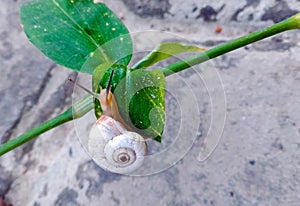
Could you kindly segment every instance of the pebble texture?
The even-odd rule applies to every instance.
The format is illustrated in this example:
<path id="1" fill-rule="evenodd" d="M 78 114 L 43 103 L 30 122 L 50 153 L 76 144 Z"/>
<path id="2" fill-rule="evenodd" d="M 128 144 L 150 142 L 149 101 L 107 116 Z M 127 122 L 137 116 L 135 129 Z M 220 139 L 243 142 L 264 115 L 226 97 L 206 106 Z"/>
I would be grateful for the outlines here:
<path id="1" fill-rule="evenodd" d="M 188 152 L 177 164 L 162 172 L 148 176 L 136 177 L 113 174 L 100 169 L 88 156 L 77 139 L 73 124 L 69 123 L 43 134 L 37 139 L 0 158 L 0 204 L 3 198 L 14 206 L 75 205 L 172 205 L 177 206 L 192 205 L 231 205 L 236 206 L 259 205 L 277 205 L 298 206 L 300 199 L 300 106 L 300 58 L 300 35 L 299 30 L 284 33 L 230 53 L 204 64 L 203 67 L 213 67 L 217 69 L 223 82 L 227 98 L 226 121 L 221 141 L 212 155 L 204 163 L 197 160 L 200 148 L 200 141 L 207 135 L 211 115 L 208 94 L 201 87 L 197 92 L 201 117 L 198 134 L 192 147 Z M 77 76 L 73 72 L 55 64 L 36 49 L 26 38 L 20 25 L 19 16 L 20 5 L 29 0 L 0 0 L 0 58 L 1 68 L 0 83 L 0 138 L 2 142 L 14 137 L 42 122 L 53 117 L 71 105 L 72 86 L 66 81 L 69 75 Z M 200 46 L 208 48 L 272 24 L 300 11 L 300 0 L 232 0 L 228 1 L 194 0 L 164 0 L 160 1 L 130 0 L 106 0 L 107 4 L 117 13 L 132 32 L 155 30 L 161 33 L 168 31 Z M 171 126 L 165 131 L 172 135 L 178 128 L 174 101 L 169 95 L 166 102 L 170 112 L 168 118 Z M 152 48 L 151 42 L 154 36 L 146 33 L 142 38 L 135 38 L 135 49 L 142 51 Z M 179 74 L 188 82 L 197 85 L 196 71 L 188 70 Z M 173 40 L 169 36 L 158 41 Z M 216 32 L 216 27 L 222 27 L 221 33 Z M 187 108 L 195 108 L 187 104 Z"/>

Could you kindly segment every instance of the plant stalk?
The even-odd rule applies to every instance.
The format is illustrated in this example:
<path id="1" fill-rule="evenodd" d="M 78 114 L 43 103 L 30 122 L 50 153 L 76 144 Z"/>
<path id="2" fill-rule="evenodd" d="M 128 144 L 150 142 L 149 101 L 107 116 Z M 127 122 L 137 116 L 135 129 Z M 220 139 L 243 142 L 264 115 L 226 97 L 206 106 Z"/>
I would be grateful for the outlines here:
<path id="1" fill-rule="evenodd" d="M 186 60 L 177 62 L 161 69 L 165 76 L 168 76 L 174 73 L 179 72 L 183 70 L 206 61 L 217 57 L 224 54 L 245 46 L 252 43 L 280 33 L 286 31 L 300 28 L 300 13 L 299 13 L 291 17 L 267 28 L 252 33 L 231 41 L 225 43 Z M 41 134 L 49 130 L 74 119 L 79 118 L 86 114 L 88 112 L 93 109 L 93 97 L 89 95 L 83 98 L 77 102 L 71 107 L 61 114 L 50 120 L 45 122 L 31 130 L 30 130 L 16 138 L 9 141 L 1 145 L 0 146 L 0 156 L 31 140 Z"/>
<path id="2" fill-rule="evenodd" d="M 206 51 L 203 52 L 191 58 L 181 61 L 175 63 L 161 69 L 165 76 L 168 76 L 174 73 L 179 72 L 193 66 L 204 62 L 217 57 L 224 54 L 245 46 L 258 41 L 283 32 L 286 31 L 300 28 L 300 13 L 295 15 L 278 23 L 266 28 L 249 34 L 234 40 L 230 41 Z"/>
<path id="3" fill-rule="evenodd" d="M 91 95 L 87 95 L 65 111 L 52 119 L 47 121 L 28 131 L 16 138 L 8 141 L 0 146 L 0 156 L 31 140 L 41 134 L 56 127 L 74 119 L 79 118 L 84 115 L 93 108 L 93 99 Z"/>

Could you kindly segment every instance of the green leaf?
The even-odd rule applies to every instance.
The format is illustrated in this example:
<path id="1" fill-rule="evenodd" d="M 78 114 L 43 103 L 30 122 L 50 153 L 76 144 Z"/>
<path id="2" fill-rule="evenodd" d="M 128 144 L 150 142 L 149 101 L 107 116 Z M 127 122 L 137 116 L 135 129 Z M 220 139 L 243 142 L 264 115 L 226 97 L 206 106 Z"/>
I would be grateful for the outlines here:
<path id="1" fill-rule="evenodd" d="M 114 92 L 114 90 L 118 83 L 125 77 L 127 69 L 127 67 L 120 65 L 112 65 L 108 63 L 100 65 L 94 70 L 94 72 L 92 77 L 92 81 L 93 91 L 97 93 L 98 93 L 99 88 L 103 89 L 107 87 L 112 71 L 113 69 L 114 71 L 114 72 L 111 84 L 111 91 Z"/>
<path id="2" fill-rule="evenodd" d="M 165 78 L 162 72 L 158 70 L 149 71 L 143 70 L 127 70 L 126 77 L 118 85 L 115 89 L 114 94 L 119 111 L 120 115 L 128 126 L 138 133 L 146 137 L 155 139 L 160 142 L 162 134 L 164 129 L 165 119 L 165 111 L 164 100 L 166 83 Z"/>
<path id="3" fill-rule="evenodd" d="M 105 89 L 107 86 L 109 82 L 110 76 L 112 72 L 113 69 L 115 71 L 114 72 L 111 84 L 111 91 L 114 92 L 115 88 L 121 80 L 125 77 L 127 69 L 126 67 L 119 65 L 112 65 L 108 63 L 106 63 L 98 66 L 94 71 L 92 78 L 92 86 L 93 92 L 97 93 L 98 95 L 101 91 L 101 89 Z M 94 98 L 94 110 L 96 118 L 98 119 L 101 115 L 103 111 L 102 110 L 100 102 L 97 98 Z"/>
<path id="4" fill-rule="evenodd" d="M 163 43 L 157 47 L 150 53 L 135 65 L 134 64 L 133 69 L 139 69 L 148 67 L 153 65 L 158 62 L 178 54 L 188 52 L 201 52 L 205 50 L 205 49 L 192 45 L 188 45 L 177 42 L 165 42 L 167 43 Z"/>
<path id="5" fill-rule="evenodd" d="M 105 64 L 101 64 L 95 68 L 94 72 L 92 76 L 92 91 L 95 93 L 100 94 L 102 88 L 100 83 L 106 71 L 110 68 L 111 64 L 109 63 L 103 63 Z M 100 102 L 98 98 L 93 98 L 94 106 L 94 112 L 97 119 L 99 119 L 103 112 Z"/>
<path id="6" fill-rule="evenodd" d="M 21 19 L 25 33 L 31 42 L 47 56 L 57 63 L 75 70 L 80 71 L 85 62 L 89 59 L 89 67 L 85 68 L 84 72 L 92 74 L 94 67 L 102 63 L 109 62 L 125 65 L 128 64 L 131 58 L 132 50 L 132 44 L 130 36 L 127 29 L 120 19 L 103 3 L 93 3 L 93 0 L 40 0 L 24 4 L 21 9 Z"/>

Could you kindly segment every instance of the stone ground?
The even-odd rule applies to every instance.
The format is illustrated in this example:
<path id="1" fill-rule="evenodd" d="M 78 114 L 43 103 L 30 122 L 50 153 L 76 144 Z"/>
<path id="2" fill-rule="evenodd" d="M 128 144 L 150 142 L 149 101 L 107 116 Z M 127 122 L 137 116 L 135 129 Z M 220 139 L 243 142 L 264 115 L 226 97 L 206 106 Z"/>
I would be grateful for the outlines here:
<path id="1" fill-rule="evenodd" d="M 227 101 L 225 126 L 221 141 L 211 156 L 204 163 L 197 160 L 200 149 L 200 141 L 205 138 L 209 130 L 211 113 L 208 96 L 203 89 L 199 88 L 199 93 L 204 95 L 198 98 L 201 119 L 196 139 L 191 149 L 177 164 L 159 173 L 140 177 L 118 175 L 107 172 L 97 166 L 88 156 L 76 137 L 74 124 L 68 123 L 42 135 L 37 139 L 16 150 L 5 155 L 0 160 L 0 195 L 15 206 L 34 205 L 154 205 L 232 205 L 236 206 L 253 205 L 283 205 L 293 206 L 299 205 L 300 197 L 300 89 L 300 59 L 298 55 L 300 51 L 300 31 L 289 31 L 230 53 L 211 61 L 203 66 L 216 68 L 223 82 Z M 107 4 L 121 17 L 131 32 L 142 31 L 144 36 L 135 40 L 136 50 L 140 51 L 148 49 L 154 36 L 144 31 L 154 30 L 162 34 L 169 31 L 169 37 L 161 40 L 170 40 L 173 33 L 207 49 L 212 46 L 277 22 L 295 13 L 300 10 L 300 0 L 232 0 L 228 1 L 194 0 L 134 0 L 110 1 L 106 0 Z M 66 81 L 68 76 L 77 76 L 72 72 L 55 64 L 36 49 L 27 39 L 22 31 L 19 19 L 19 9 L 21 4 L 30 0 L 1 0 L 0 5 L 0 61 L 1 65 L 0 88 L 0 140 L 5 141 L 16 136 L 42 122 L 53 117 L 71 105 L 72 86 Z M 197 85 L 198 81 L 196 72 L 187 72 L 179 74 L 188 82 Z M 169 120 L 171 126 L 166 131 L 171 134 L 176 130 L 176 115 L 170 113 Z M 216 33 L 216 27 L 222 27 L 222 33 Z M 186 102 L 183 108 L 194 108 Z M 172 101 L 167 102 L 167 107 L 172 109 Z"/>

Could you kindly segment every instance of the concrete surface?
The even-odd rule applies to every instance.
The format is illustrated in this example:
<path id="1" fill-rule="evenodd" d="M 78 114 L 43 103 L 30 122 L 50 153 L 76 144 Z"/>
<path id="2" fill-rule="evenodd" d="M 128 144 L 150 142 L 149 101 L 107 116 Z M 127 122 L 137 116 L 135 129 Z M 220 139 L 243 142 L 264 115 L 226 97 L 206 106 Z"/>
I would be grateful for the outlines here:
<path id="1" fill-rule="evenodd" d="M 217 69 L 223 82 L 227 99 L 227 116 L 222 139 L 215 151 L 205 162 L 197 161 L 201 139 L 205 138 L 209 129 L 211 114 L 208 95 L 203 86 L 197 91 L 201 118 L 195 142 L 186 155 L 175 165 L 159 173 L 141 177 L 126 176 L 109 173 L 98 167 L 88 156 L 77 139 L 73 123 L 69 123 L 42 135 L 37 139 L 0 158 L 0 195 L 15 206 L 31 205 L 35 206 L 54 205 L 168 205 L 182 206 L 187 205 L 231 205 L 235 206 L 256 205 L 271 206 L 275 205 L 298 206 L 300 201 L 300 89 L 300 59 L 298 55 L 300 51 L 300 30 L 287 32 L 230 53 L 202 65 L 202 67 L 213 67 Z M 0 140 L 5 141 L 56 115 L 71 105 L 72 86 L 66 81 L 69 75 L 77 76 L 73 72 L 55 64 L 44 56 L 26 39 L 19 22 L 19 6 L 29 0 L 1 0 L 0 5 L 0 61 L 1 65 L 0 86 Z M 232 0 L 228 1 L 202 0 L 157 0 L 153 1 L 137 0 L 110 1 L 106 0 L 107 4 L 121 17 L 131 32 L 144 31 L 149 29 L 178 35 L 200 46 L 208 48 L 212 46 L 277 22 L 300 10 L 300 1 L 292 0 Z M 141 51 L 152 48 L 148 41 L 154 37 L 145 35 L 145 39 L 137 38 L 135 42 L 136 50 Z M 195 72 L 186 71 L 180 74 L 186 81 L 196 85 L 200 84 Z M 171 125 L 166 132 L 172 136 L 176 131 L 176 110 L 168 116 Z M 172 97 L 168 96 L 166 104 L 170 111 L 174 111 Z M 216 27 L 222 27 L 222 33 L 216 33 Z M 190 104 L 182 107 L 193 108 Z M 171 35 L 164 40 L 171 40 Z"/>

